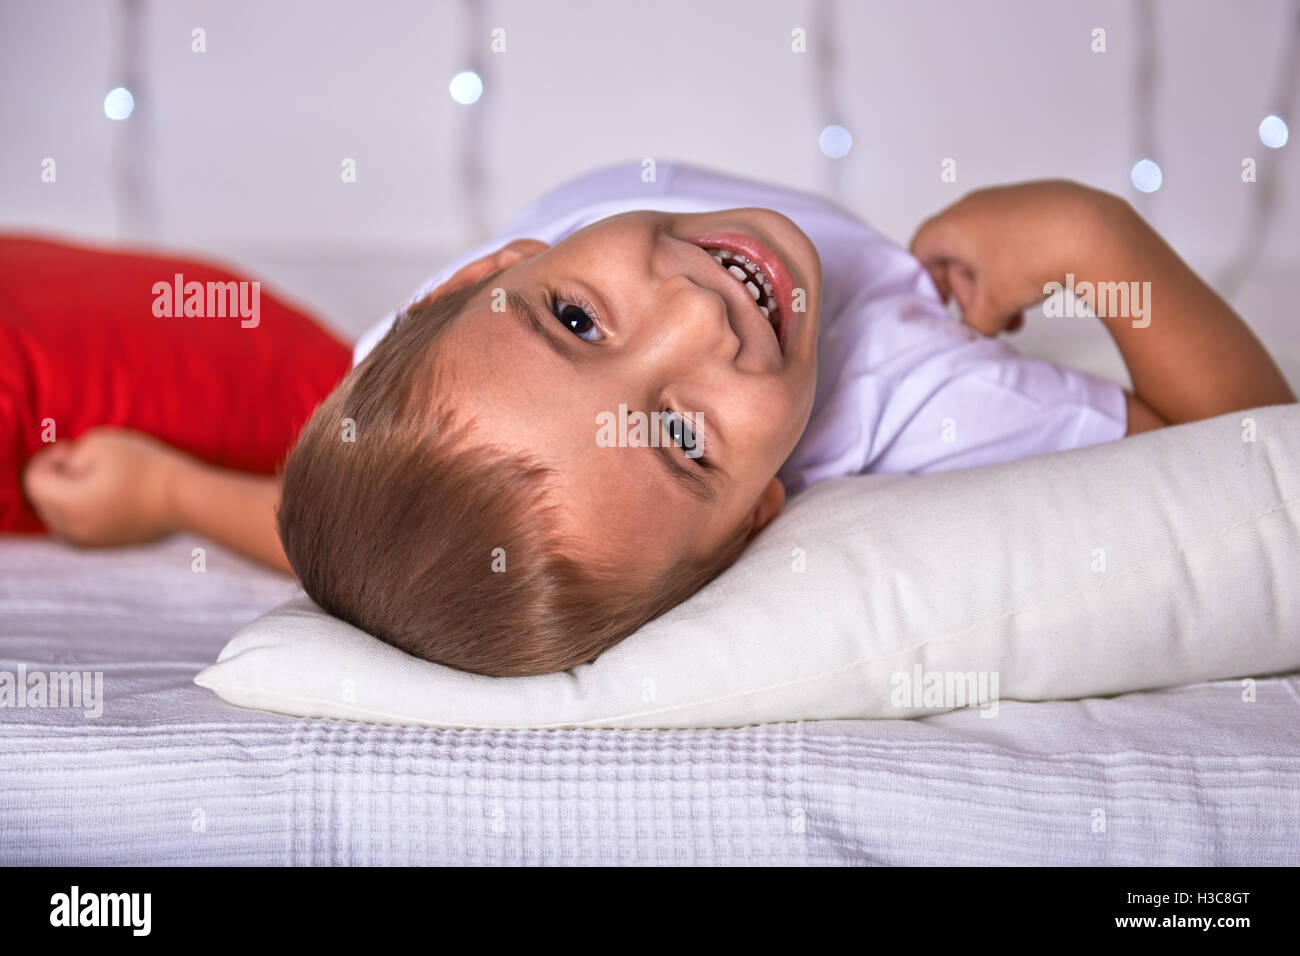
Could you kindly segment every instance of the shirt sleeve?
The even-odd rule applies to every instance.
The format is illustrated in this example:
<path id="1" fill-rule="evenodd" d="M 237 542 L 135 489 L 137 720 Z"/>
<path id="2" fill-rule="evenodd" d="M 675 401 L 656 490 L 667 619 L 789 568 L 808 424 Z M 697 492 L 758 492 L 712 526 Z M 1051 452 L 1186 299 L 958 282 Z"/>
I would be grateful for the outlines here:
<path id="1" fill-rule="evenodd" d="M 910 347 L 899 351 L 882 369 L 890 380 L 871 441 L 867 471 L 921 474 L 1004 462 L 1050 452 L 1078 448 L 1122 438 L 1128 429 L 1125 393 L 1120 384 L 1044 360 L 1021 356 L 1004 339 L 988 338 L 950 317 L 921 316 Z"/>

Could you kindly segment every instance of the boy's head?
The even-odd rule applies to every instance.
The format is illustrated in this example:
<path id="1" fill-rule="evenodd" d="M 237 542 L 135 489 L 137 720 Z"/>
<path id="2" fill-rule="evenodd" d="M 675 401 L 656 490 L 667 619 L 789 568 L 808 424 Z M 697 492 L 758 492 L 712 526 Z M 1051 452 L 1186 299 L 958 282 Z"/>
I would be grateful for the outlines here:
<path id="1" fill-rule="evenodd" d="M 416 656 L 484 675 L 523 675 L 562 670 L 591 659 L 653 617 L 682 601 L 732 562 L 754 534 L 779 514 L 785 495 L 775 475 L 798 441 L 810 413 L 815 384 L 820 262 L 809 239 L 783 215 L 761 208 L 695 214 L 633 212 L 599 221 L 550 246 L 535 240 L 517 240 L 469 265 L 402 315 L 389 333 L 316 411 L 285 466 L 279 524 L 286 555 L 309 595 L 322 607 Z M 775 307 L 771 322 L 759 306 Z"/>

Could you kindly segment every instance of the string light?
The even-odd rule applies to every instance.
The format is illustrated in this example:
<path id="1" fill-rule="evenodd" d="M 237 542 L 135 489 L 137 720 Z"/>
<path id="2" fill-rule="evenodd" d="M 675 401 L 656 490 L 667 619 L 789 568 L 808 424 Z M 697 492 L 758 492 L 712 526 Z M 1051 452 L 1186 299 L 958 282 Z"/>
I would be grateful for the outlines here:
<path id="1" fill-rule="evenodd" d="M 452 98 L 458 103 L 465 105 L 471 105 L 479 100 L 483 92 L 483 84 L 479 75 L 471 69 L 457 73 L 449 82 L 449 91 Z"/>
<path id="2" fill-rule="evenodd" d="M 830 125 L 823 129 L 819 137 L 819 145 L 823 154 L 834 159 L 842 158 L 850 151 L 852 144 L 852 137 L 848 130 L 838 125 Z"/>
<path id="3" fill-rule="evenodd" d="M 813 89 L 815 101 L 815 112 L 825 124 L 818 137 L 819 150 L 828 158 L 839 159 L 848 154 L 852 144 L 852 137 L 842 124 L 848 119 L 840 98 L 842 79 L 839 68 L 841 60 L 838 39 L 842 36 L 837 3 L 824 2 L 811 4 L 812 25 L 809 34 L 812 44 Z M 850 164 L 834 162 L 821 164 L 823 175 L 823 190 L 832 197 L 841 201 L 844 197 L 844 180 Z"/>
<path id="4" fill-rule="evenodd" d="M 1163 181 L 1163 176 L 1159 165 L 1149 159 L 1141 159 L 1133 167 L 1131 173 L 1131 180 L 1134 187 L 1144 193 L 1151 193 L 1160 189 Z"/>
<path id="5" fill-rule="evenodd" d="M 1258 265 L 1267 242 L 1271 226 L 1281 205 L 1277 200 L 1280 180 L 1279 169 L 1282 158 L 1278 153 L 1270 151 L 1259 156 L 1254 180 L 1249 191 L 1249 202 L 1244 228 L 1235 253 L 1216 281 L 1217 290 L 1226 298 L 1232 300 Z M 1279 61 L 1274 88 L 1267 102 L 1276 112 L 1268 114 L 1259 125 L 1258 134 L 1262 143 L 1273 151 L 1285 145 L 1289 135 L 1283 116 L 1294 115 L 1297 86 L 1300 79 L 1300 2 L 1292 7 L 1290 28 Z"/>
<path id="6" fill-rule="evenodd" d="M 1276 149 L 1285 146 L 1289 137 L 1289 130 L 1284 120 L 1277 116 L 1270 114 L 1260 123 L 1258 132 L 1261 141 L 1265 146 Z"/>
<path id="7" fill-rule="evenodd" d="M 116 87 L 106 95 L 103 106 L 105 114 L 110 119 L 119 121 L 127 119 L 134 110 L 134 98 L 130 91 L 124 87 Z"/>
<path id="8" fill-rule="evenodd" d="M 455 139 L 458 145 L 454 175 L 459 184 L 456 199 L 463 228 L 462 241 L 476 245 L 488 236 L 487 172 L 482 159 L 489 150 L 487 126 L 495 97 L 490 97 L 481 104 L 460 112 L 459 129 Z M 490 33 L 485 13 L 486 5 L 476 0 L 460 0 L 462 24 L 461 47 L 458 60 L 466 68 L 452 79 L 449 89 L 454 100 L 466 106 L 477 103 L 486 87 L 492 84 L 491 57 L 486 54 Z"/>
<path id="9" fill-rule="evenodd" d="M 1136 55 L 1133 62 L 1133 154 L 1142 157 L 1130 170 L 1130 180 L 1135 189 L 1144 194 L 1154 193 L 1162 186 L 1163 175 L 1159 165 L 1149 157 L 1160 155 L 1154 140 L 1156 95 L 1160 69 L 1158 38 L 1153 0 L 1134 0 L 1134 30 L 1136 42 Z"/>
<path id="10" fill-rule="evenodd" d="M 150 66 L 151 47 L 146 41 L 148 0 L 114 0 L 112 23 L 113 38 L 105 86 L 112 88 L 104 102 L 105 115 L 116 121 L 111 126 L 108 181 L 113 202 L 117 235 L 124 239 L 151 237 L 156 234 L 156 206 L 153 200 L 154 115 L 150 105 L 153 101 L 150 84 L 158 72 Z"/>

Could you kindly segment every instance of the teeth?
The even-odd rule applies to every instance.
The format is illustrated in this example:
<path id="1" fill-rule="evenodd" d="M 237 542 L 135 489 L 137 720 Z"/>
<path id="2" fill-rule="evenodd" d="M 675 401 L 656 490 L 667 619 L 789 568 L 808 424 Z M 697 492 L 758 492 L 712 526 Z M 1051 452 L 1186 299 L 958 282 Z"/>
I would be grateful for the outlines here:
<path id="1" fill-rule="evenodd" d="M 712 258 L 725 268 L 728 273 L 741 282 L 758 306 L 763 315 L 776 327 L 774 315 L 777 311 L 774 290 L 770 280 L 760 267 L 746 256 L 720 249 L 706 249 Z"/>

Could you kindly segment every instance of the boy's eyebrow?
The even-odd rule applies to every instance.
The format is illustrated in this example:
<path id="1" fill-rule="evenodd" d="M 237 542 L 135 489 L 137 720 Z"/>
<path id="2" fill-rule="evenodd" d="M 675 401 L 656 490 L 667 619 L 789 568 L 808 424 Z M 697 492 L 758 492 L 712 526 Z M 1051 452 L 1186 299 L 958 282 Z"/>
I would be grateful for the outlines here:
<path id="1" fill-rule="evenodd" d="M 549 330 L 542 311 L 530 297 L 514 289 L 506 289 L 506 298 L 511 310 L 517 318 L 521 319 L 526 329 L 538 337 L 552 350 L 575 366 L 581 364 L 581 358 L 574 349 L 565 348 Z"/>
<path id="2" fill-rule="evenodd" d="M 530 297 L 514 289 L 506 289 L 506 298 L 512 312 L 518 317 L 529 331 L 544 341 L 548 347 L 574 365 L 582 365 L 582 357 L 573 349 L 566 349 L 548 329 L 545 314 Z M 659 444 L 654 450 L 655 456 L 671 478 L 695 498 L 704 503 L 712 503 L 716 498 L 715 490 L 707 479 L 691 466 L 684 465 L 673 452 L 675 446 Z"/>

